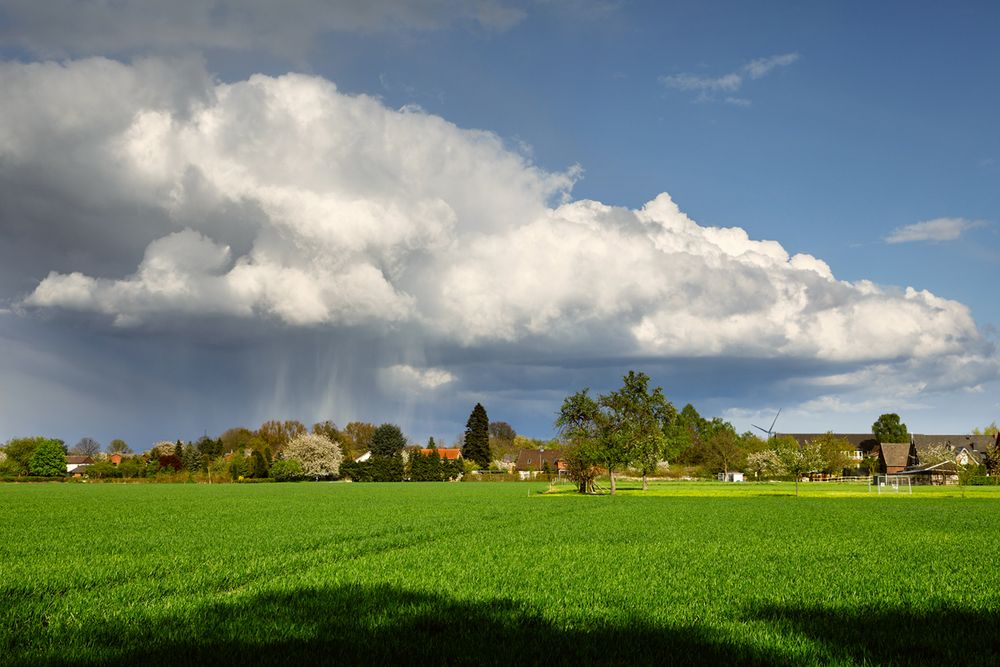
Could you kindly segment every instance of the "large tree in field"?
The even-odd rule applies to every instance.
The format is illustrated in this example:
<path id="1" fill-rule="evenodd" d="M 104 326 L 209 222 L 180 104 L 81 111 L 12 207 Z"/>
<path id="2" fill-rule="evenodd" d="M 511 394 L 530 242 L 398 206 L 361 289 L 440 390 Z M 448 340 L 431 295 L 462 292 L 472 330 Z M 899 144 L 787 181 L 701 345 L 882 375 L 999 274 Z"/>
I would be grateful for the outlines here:
<path id="1" fill-rule="evenodd" d="M 566 457 L 569 476 L 578 486 L 579 493 L 585 494 L 594 492 L 594 480 L 597 475 L 597 466 L 600 460 L 599 443 L 599 419 L 600 409 L 597 402 L 589 394 L 589 389 L 584 389 L 564 399 L 555 423 L 561 437 L 569 446 Z"/>
<path id="2" fill-rule="evenodd" d="M 644 488 L 647 488 L 646 475 L 653 470 L 662 455 L 667 441 L 666 426 L 676 414 L 659 387 L 650 392 L 648 388 L 649 376 L 631 371 L 623 379 L 623 387 L 593 400 L 586 389 L 565 399 L 555 424 L 562 434 L 581 452 L 588 452 L 588 458 L 594 458 L 608 470 L 611 495 L 616 493 L 615 471 L 633 462 L 643 470 Z"/>
<path id="3" fill-rule="evenodd" d="M 676 416 L 676 411 L 673 406 L 665 397 L 660 386 L 650 391 L 648 387 L 650 379 L 645 373 L 630 371 L 624 376 L 622 388 L 600 398 L 599 402 L 605 409 L 616 431 L 612 435 L 615 441 L 616 461 L 620 452 L 622 465 L 629 463 L 640 469 L 643 480 L 643 491 L 648 489 L 648 475 L 653 473 L 663 457 L 667 441 L 665 429 Z M 609 466 L 612 494 L 615 490 L 614 471 Z"/>
<path id="4" fill-rule="evenodd" d="M 407 443 L 406 438 L 403 434 L 399 426 L 389 423 L 384 423 L 375 429 L 371 439 L 371 452 L 373 456 L 390 457 L 397 456 L 401 454 Z"/>
<path id="5" fill-rule="evenodd" d="M 491 455 L 489 441 L 489 420 L 485 408 L 478 402 L 474 407 L 467 421 L 464 436 L 462 451 L 463 458 L 473 461 L 482 468 L 490 467 Z"/>
<path id="6" fill-rule="evenodd" d="M 317 479 L 338 476 L 343 456 L 340 447 L 324 435 L 309 433 L 301 433 L 292 438 L 285 447 L 284 454 L 286 460 L 296 461 L 301 465 L 301 475 Z"/>
<path id="7" fill-rule="evenodd" d="M 880 443 L 905 443 L 911 441 L 905 424 L 901 422 L 899 415 L 894 413 L 887 413 L 880 416 L 872 426 L 872 431 L 876 440 Z"/>

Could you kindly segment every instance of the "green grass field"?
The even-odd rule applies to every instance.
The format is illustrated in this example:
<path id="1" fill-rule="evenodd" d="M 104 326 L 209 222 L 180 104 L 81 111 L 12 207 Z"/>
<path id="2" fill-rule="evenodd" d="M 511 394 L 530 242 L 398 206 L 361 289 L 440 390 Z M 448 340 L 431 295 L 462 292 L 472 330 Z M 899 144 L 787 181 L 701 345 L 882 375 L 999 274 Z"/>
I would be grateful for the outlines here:
<path id="1" fill-rule="evenodd" d="M 663 483 L 644 494 L 629 483 L 618 497 L 580 497 L 566 491 L 543 495 L 546 484 L 317 484 L 277 485 L 5 484 L 0 489 L 0 664 L 311 663 L 510 663 L 989 664 L 1000 662 L 1000 489 L 927 489 L 878 497 L 861 487 L 804 484 L 797 499 L 790 484 Z"/>

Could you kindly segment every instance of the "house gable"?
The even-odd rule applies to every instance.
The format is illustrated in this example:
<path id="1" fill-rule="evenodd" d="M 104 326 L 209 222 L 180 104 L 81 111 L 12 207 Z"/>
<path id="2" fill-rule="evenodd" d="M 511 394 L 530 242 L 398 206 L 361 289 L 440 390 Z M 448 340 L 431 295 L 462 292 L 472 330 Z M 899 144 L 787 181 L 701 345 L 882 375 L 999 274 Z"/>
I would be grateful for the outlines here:
<path id="1" fill-rule="evenodd" d="M 547 465 L 550 470 L 554 471 L 566 468 L 560 451 L 544 451 L 536 449 L 530 450 L 520 450 L 515 466 L 518 471 L 542 471 Z"/>
<path id="2" fill-rule="evenodd" d="M 911 443 L 907 442 L 905 443 L 882 443 L 879 445 L 880 457 L 880 462 L 886 473 L 893 473 L 900 472 L 916 462 L 916 458 L 913 452 L 913 447 Z"/>

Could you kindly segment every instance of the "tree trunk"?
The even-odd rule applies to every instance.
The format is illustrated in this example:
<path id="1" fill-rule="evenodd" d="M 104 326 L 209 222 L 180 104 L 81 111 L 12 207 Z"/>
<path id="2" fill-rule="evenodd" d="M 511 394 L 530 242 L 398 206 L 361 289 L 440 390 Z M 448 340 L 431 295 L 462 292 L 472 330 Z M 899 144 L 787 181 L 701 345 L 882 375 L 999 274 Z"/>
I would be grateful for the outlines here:
<path id="1" fill-rule="evenodd" d="M 642 477 L 643 485 L 642 490 L 647 492 L 648 488 L 648 481 L 646 473 L 643 473 L 643 479 Z"/>
<path id="2" fill-rule="evenodd" d="M 616 495 L 616 482 L 613 470 L 612 468 L 609 468 L 610 484 L 610 495 Z"/>
<path id="3" fill-rule="evenodd" d="M 796 474 L 795 479 L 795 494 L 797 498 L 799 494 L 798 491 L 800 474 Z"/>

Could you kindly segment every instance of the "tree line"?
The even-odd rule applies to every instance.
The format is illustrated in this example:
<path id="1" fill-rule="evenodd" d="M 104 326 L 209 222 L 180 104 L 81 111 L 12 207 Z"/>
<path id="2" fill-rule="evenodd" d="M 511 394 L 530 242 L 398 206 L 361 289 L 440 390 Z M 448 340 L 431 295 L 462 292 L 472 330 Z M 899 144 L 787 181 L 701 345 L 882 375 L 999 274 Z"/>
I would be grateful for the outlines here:
<path id="1" fill-rule="evenodd" d="M 791 476 L 797 482 L 804 475 L 812 473 L 839 475 L 846 470 L 868 475 L 877 472 L 878 456 L 870 456 L 859 461 L 854 457 L 855 446 L 830 432 L 803 444 L 789 436 L 778 436 L 763 440 L 751 432 L 738 433 L 731 423 L 720 418 L 705 419 L 690 403 L 678 411 L 665 396 L 661 387 L 650 388 L 650 379 L 645 373 L 628 371 L 619 389 L 595 396 L 587 388 L 565 397 L 554 423 L 561 439 L 567 471 L 581 493 L 593 493 L 598 476 L 608 475 L 611 495 L 616 493 L 618 473 L 627 470 L 641 475 L 644 491 L 648 486 L 648 476 L 672 464 L 708 472 L 748 471 L 756 479 Z M 909 442 L 910 437 L 906 426 L 894 412 L 880 415 L 871 428 L 878 442 Z M 989 451 L 981 473 L 1000 474 L 1000 451 L 995 447 Z M 985 429 L 986 433 L 997 434 L 995 422 Z M 933 458 L 933 452 L 923 456 Z"/>
<path id="2" fill-rule="evenodd" d="M 194 441 L 161 442 L 138 455 L 121 439 L 112 440 L 105 451 L 123 456 L 117 467 L 105 459 L 101 444 L 88 436 L 69 449 L 61 440 L 39 437 L 11 439 L 0 450 L 0 477 L 53 476 L 65 473 L 66 453 L 95 457 L 86 474 L 96 478 L 146 478 L 185 474 L 209 481 L 324 479 L 343 477 L 359 481 L 434 481 L 454 479 L 474 470 L 511 470 L 513 457 L 520 449 L 545 449 L 559 452 L 568 473 L 583 494 L 593 492 L 599 476 L 608 475 L 612 495 L 617 491 L 617 476 L 626 470 L 641 476 L 644 490 L 650 477 L 672 466 L 700 476 L 718 472 L 745 471 L 756 479 L 801 476 L 810 472 L 837 475 L 852 468 L 862 475 L 877 473 L 877 457 L 856 461 L 852 444 L 829 433 L 802 444 L 787 435 L 764 440 L 750 432 L 738 433 L 731 423 L 718 417 L 705 419 L 690 403 L 678 411 L 659 387 L 650 388 L 650 378 L 642 372 L 628 371 L 620 388 L 595 397 L 585 388 L 565 398 L 554 421 L 559 437 L 546 442 L 522 437 L 507 422 L 490 422 L 484 407 L 477 402 L 454 445 L 462 450 L 462 461 L 440 457 L 433 437 L 424 448 L 410 443 L 398 425 L 351 421 L 342 429 L 329 420 L 308 426 L 297 420 L 266 420 L 257 430 L 230 428 L 214 439 L 206 435 Z M 909 432 L 896 413 L 882 414 L 871 428 L 878 442 L 909 442 Z M 1000 451 L 989 451 L 982 473 L 1000 474 Z M 975 432 L 997 434 L 996 423 Z M 372 453 L 366 461 L 354 461 L 365 452 Z"/>
<path id="3" fill-rule="evenodd" d="M 324 479 L 346 477 L 360 481 L 437 481 L 455 479 L 468 470 L 489 467 L 494 453 L 508 452 L 518 445 L 519 436 L 507 422 L 489 422 L 485 408 L 478 402 L 471 413 L 465 430 L 456 443 L 462 450 L 463 460 L 442 459 L 433 436 L 425 447 L 411 444 L 398 425 L 387 423 L 379 425 L 355 421 L 340 429 L 330 420 L 314 423 L 311 428 L 296 420 L 267 420 L 257 429 L 231 428 L 214 438 L 205 435 L 194 441 L 160 441 L 146 451 L 136 454 L 124 440 L 113 439 L 106 449 L 93 438 L 86 437 L 70 448 L 61 440 L 42 437 L 12 438 L 0 450 L 0 478 L 53 477 L 65 474 L 68 454 L 93 458 L 86 470 L 87 477 L 140 479 L 185 474 L 213 481 Z M 369 460 L 360 462 L 353 460 L 370 451 Z M 116 454 L 122 457 L 116 466 L 109 458 Z"/>

